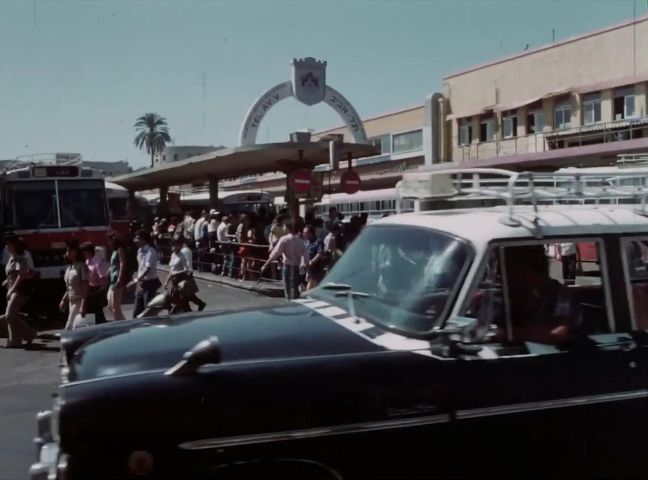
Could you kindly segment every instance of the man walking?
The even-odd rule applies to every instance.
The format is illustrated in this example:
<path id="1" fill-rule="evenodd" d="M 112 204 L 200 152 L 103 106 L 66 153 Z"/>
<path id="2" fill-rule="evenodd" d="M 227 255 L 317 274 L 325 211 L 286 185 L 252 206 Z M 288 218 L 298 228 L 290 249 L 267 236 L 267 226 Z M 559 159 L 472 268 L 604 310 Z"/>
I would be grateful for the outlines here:
<path id="1" fill-rule="evenodd" d="M 183 243 L 183 245 L 180 251 L 185 256 L 187 265 L 187 270 L 188 276 L 193 277 L 193 253 L 187 245 Z M 191 297 L 187 299 L 189 303 L 193 303 L 197 306 L 199 311 L 203 311 L 207 304 L 202 300 L 194 293 Z M 190 280 L 196 282 L 193 278 Z"/>
<path id="2" fill-rule="evenodd" d="M 203 210 L 201 215 L 196 221 L 194 225 L 194 237 L 195 241 L 196 249 L 200 249 L 203 245 L 204 241 L 204 232 L 203 227 L 208 218 L 208 214 L 206 210 Z"/>
<path id="3" fill-rule="evenodd" d="M 139 314 L 143 312 L 147 305 L 153 298 L 160 287 L 161 283 L 158 278 L 157 265 L 158 267 L 158 256 L 156 251 L 151 245 L 151 237 L 148 231 L 140 230 L 136 234 L 135 241 L 139 248 L 137 254 L 138 271 L 131 285 L 136 284 L 135 309 L 133 315 L 135 319 Z"/>
<path id="4" fill-rule="evenodd" d="M 217 239 L 219 243 L 219 247 L 222 258 L 222 268 L 221 275 L 226 276 L 231 273 L 232 263 L 232 251 L 228 234 L 230 224 L 228 215 L 223 215 L 221 222 L 217 229 Z"/>
<path id="5" fill-rule="evenodd" d="M 302 239 L 298 236 L 296 222 L 290 221 L 287 225 L 288 233 L 280 238 L 270 255 L 268 259 L 261 269 L 261 275 L 272 262 L 281 256 L 283 259 L 283 279 L 285 295 L 286 299 L 294 299 L 299 297 L 300 266 L 305 264 L 306 245 Z"/>

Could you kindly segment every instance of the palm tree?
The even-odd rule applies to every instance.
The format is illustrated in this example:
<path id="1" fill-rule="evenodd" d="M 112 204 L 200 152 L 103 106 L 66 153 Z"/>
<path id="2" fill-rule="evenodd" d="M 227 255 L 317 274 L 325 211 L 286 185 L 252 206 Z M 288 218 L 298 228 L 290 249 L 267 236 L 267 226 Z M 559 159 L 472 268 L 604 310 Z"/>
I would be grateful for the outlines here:
<path id="1" fill-rule="evenodd" d="M 146 113 L 137 119 L 134 125 L 137 133 L 134 142 L 137 147 L 144 150 L 151 155 L 151 168 L 154 164 L 154 155 L 162 152 L 167 144 L 171 139 L 168 131 L 167 120 L 156 113 Z"/>

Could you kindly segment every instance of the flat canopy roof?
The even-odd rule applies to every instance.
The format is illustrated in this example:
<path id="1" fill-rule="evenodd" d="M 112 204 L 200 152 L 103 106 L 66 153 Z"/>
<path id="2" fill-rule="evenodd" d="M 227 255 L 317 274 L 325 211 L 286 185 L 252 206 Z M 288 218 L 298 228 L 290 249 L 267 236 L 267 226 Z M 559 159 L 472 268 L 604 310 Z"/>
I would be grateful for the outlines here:
<path id="1" fill-rule="evenodd" d="M 228 148 L 189 158 L 158 167 L 113 177 L 109 180 L 131 190 L 143 190 L 166 186 L 186 184 L 212 177 L 223 179 L 287 170 L 294 168 L 309 168 L 329 162 L 329 142 L 310 142 L 306 143 L 284 142 Z M 353 158 L 366 157 L 380 154 L 379 148 L 368 144 L 341 143 L 340 148 L 340 160 L 345 160 L 350 153 Z M 299 162 L 299 150 L 303 150 L 303 163 Z"/>

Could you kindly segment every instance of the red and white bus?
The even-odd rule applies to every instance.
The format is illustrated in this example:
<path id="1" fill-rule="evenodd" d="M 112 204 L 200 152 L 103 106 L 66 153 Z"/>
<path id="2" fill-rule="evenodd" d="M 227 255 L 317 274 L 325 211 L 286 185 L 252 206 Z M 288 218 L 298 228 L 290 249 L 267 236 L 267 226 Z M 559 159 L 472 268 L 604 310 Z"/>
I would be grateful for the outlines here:
<path id="1" fill-rule="evenodd" d="M 70 238 L 75 238 L 82 242 L 89 241 L 99 246 L 105 246 L 109 222 L 104 180 L 101 172 L 78 165 L 60 164 L 31 164 L 27 166 L 18 166 L 7 168 L 0 176 L 0 213 L 4 232 L 13 232 L 24 238 L 34 261 L 34 266 L 39 272 L 42 279 L 61 279 L 65 268 L 65 241 Z"/>

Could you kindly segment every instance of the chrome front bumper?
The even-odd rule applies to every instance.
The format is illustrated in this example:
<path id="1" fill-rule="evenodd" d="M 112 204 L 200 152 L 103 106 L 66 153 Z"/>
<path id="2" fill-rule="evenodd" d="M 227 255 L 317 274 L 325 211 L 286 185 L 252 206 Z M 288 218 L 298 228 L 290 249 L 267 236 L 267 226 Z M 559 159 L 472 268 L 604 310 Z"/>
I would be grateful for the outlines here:
<path id="1" fill-rule="evenodd" d="M 54 431 L 58 426 L 53 420 L 53 412 L 48 410 L 40 412 L 36 415 L 38 436 L 33 440 L 36 448 L 36 463 L 32 464 L 29 470 L 29 476 L 30 480 L 66 480 L 68 471 L 68 456 L 61 453 L 59 445 L 55 438 Z"/>

